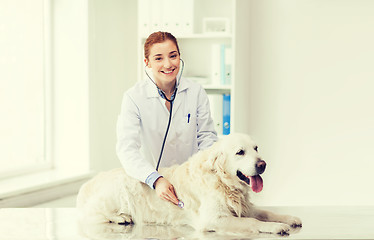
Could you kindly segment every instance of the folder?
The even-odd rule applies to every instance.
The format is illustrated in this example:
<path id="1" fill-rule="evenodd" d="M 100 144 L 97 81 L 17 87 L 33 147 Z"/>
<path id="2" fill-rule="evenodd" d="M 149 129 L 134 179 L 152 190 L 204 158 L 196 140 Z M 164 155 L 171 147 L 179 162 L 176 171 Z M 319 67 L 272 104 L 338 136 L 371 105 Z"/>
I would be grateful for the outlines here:
<path id="1" fill-rule="evenodd" d="M 209 98 L 211 116 L 213 120 L 215 128 L 216 131 L 218 135 L 222 135 L 222 129 L 223 124 L 222 120 L 223 120 L 222 116 L 223 116 L 222 112 L 223 108 L 222 109 L 223 99 L 221 94 L 208 94 L 208 100 Z"/>
<path id="2" fill-rule="evenodd" d="M 151 31 L 153 32 L 162 31 L 163 29 L 162 21 L 163 11 L 163 7 L 162 0 L 150 0 L 150 7 L 151 11 L 150 15 L 151 25 Z"/>
<path id="3" fill-rule="evenodd" d="M 176 0 L 161 0 L 162 2 L 162 25 L 163 31 L 166 31 L 171 33 L 175 32 L 175 8 Z"/>
<path id="4" fill-rule="evenodd" d="M 181 13 L 181 33 L 185 35 L 192 34 L 193 32 L 193 24 L 194 4 L 194 0 L 178 0 L 182 2 L 181 3 L 180 10 L 182 11 L 177 11 Z"/>
<path id="5" fill-rule="evenodd" d="M 212 44 L 211 49 L 211 84 L 214 85 L 220 85 L 221 83 L 221 45 L 219 44 Z"/>
<path id="6" fill-rule="evenodd" d="M 225 50 L 226 48 L 224 44 L 221 44 L 220 47 L 220 82 L 223 86 L 225 83 L 226 75 L 225 66 L 226 62 L 225 61 Z"/>
<path id="7" fill-rule="evenodd" d="M 227 44 L 225 48 L 225 52 L 224 54 L 225 58 L 224 63 L 225 61 L 224 68 L 225 66 L 224 75 L 224 79 L 223 84 L 228 85 L 232 84 L 231 83 L 231 79 L 232 59 L 232 50 L 231 46 L 227 46 Z"/>
<path id="8" fill-rule="evenodd" d="M 230 125 L 231 127 L 230 120 L 230 115 L 231 95 L 229 94 L 223 94 L 222 114 L 223 123 L 223 127 L 222 129 L 223 135 L 227 135 L 230 134 Z"/>
<path id="9" fill-rule="evenodd" d="M 141 36 L 148 36 L 150 33 L 160 31 L 166 31 L 171 33 L 177 37 L 185 35 L 189 35 L 193 33 L 194 13 L 194 0 L 138 0 L 138 18 L 139 32 Z"/>
<path id="10" fill-rule="evenodd" d="M 151 32 L 151 0 L 138 0 L 138 29 L 139 33 L 138 34 L 142 37 L 147 37 Z"/>

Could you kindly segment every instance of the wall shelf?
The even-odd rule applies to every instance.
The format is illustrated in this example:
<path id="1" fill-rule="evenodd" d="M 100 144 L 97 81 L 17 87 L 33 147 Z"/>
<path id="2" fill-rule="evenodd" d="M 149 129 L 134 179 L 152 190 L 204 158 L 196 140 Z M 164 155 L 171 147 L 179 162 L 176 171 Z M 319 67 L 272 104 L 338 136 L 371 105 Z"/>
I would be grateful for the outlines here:
<path id="1" fill-rule="evenodd" d="M 156 31 L 169 31 L 177 38 L 181 53 L 181 57 L 185 61 L 184 77 L 193 79 L 202 84 L 208 95 L 210 100 L 212 115 L 218 134 L 222 134 L 222 100 L 218 95 L 230 94 L 230 132 L 237 131 L 235 111 L 237 102 L 244 102 L 235 100 L 239 97 L 247 97 L 243 86 L 246 86 L 248 69 L 245 63 L 248 56 L 246 52 L 248 48 L 249 24 L 249 13 L 248 15 L 249 4 L 247 0 L 206 0 L 202 1 L 194 0 L 184 0 L 182 4 L 188 4 L 182 7 L 177 4 L 173 4 L 174 11 L 181 12 L 177 9 L 184 9 L 180 16 L 164 20 L 169 17 L 157 12 L 157 15 L 152 15 L 155 11 L 150 10 L 154 6 L 159 7 L 161 12 L 166 11 L 162 4 L 166 1 L 158 0 L 138 0 L 138 6 L 139 16 L 138 23 L 139 35 L 138 39 L 139 65 L 139 80 L 145 79 L 143 58 L 144 60 L 143 49 L 144 43 L 149 34 Z M 208 18 L 226 19 L 229 24 L 227 32 L 208 33 L 204 32 L 203 21 Z M 167 27 L 163 27 L 163 21 L 189 21 L 190 18 L 191 24 L 185 25 L 185 29 L 180 29 L 177 31 L 171 31 Z M 221 58 L 218 64 L 223 71 L 217 71 L 217 57 L 216 45 L 220 45 L 221 52 L 217 56 L 230 56 L 229 61 L 226 62 L 226 58 Z M 246 118 L 242 117 L 241 122 L 247 124 Z M 217 75 L 225 77 L 214 77 L 216 72 L 221 72 Z M 166 6 L 170 12 L 170 5 Z M 240 130 L 247 126 L 240 126 Z M 156 25 L 154 21 L 160 21 Z M 237 79 L 238 76 L 244 79 Z M 159 28 L 154 28 L 154 26 L 159 26 Z M 240 68 L 236 63 L 240 63 Z M 240 32 L 240 38 L 237 37 Z M 223 50 L 225 54 L 221 54 Z M 243 78 L 244 72 L 246 76 Z M 156 4 L 161 4 L 161 7 Z M 183 28 L 182 24 L 179 25 Z"/>

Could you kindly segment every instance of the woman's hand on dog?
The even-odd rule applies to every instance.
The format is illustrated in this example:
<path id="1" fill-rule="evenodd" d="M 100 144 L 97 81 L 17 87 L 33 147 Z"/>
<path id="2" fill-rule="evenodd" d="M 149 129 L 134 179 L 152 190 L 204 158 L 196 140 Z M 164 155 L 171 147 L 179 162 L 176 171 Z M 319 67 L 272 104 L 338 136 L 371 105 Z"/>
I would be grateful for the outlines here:
<path id="1" fill-rule="evenodd" d="M 178 201 L 179 202 L 177 197 L 173 186 L 168 180 L 163 177 L 159 177 L 154 184 L 157 195 L 162 199 L 169 201 L 174 204 L 177 205 L 178 205 Z"/>

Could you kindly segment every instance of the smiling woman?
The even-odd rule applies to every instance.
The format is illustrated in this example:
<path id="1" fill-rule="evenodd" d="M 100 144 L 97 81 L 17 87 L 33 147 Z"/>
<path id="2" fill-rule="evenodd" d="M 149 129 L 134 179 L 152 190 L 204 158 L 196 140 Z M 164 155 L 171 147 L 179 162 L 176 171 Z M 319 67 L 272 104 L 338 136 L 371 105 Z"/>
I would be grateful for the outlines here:
<path id="1" fill-rule="evenodd" d="M 158 168 L 161 161 L 161 167 L 185 162 L 193 153 L 211 146 L 218 138 L 211 117 L 208 98 L 202 86 L 187 79 L 182 78 L 183 67 L 184 63 L 181 61 L 179 48 L 176 38 L 169 32 L 154 32 L 147 39 L 144 45 L 144 61 L 147 69 L 151 69 L 151 76 L 146 72 L 149 78 L 136 84 L 124 94 L 121 111 L 117 123 L 117 154 L 126 172 L 131 176 L 155 189 L 158 196 L 175 204 L 179 202 L 173 186 L 169 181 L 158 173 Z M 182 62 L 182 67 L 180 70 L 180 62 Z"/>
<path id="2" fill-rule="evenodd" d="M 175 81 L 179 71 L 180 63 L 180 53 L 177 41 L 175 37 L 171 34 L 166 32 L 155 32 L 149 36 L 147 40 L 144 45 L 144 53 L 145 57 L 144 62 L 148 68 L 152 69 L 153 76 L 155 80 L 157 87 L 163 91 L 168 99 L 170 99 L 178 83 Z M 170 103 L 168 100 L 166 104 L 170 112 Z"/>

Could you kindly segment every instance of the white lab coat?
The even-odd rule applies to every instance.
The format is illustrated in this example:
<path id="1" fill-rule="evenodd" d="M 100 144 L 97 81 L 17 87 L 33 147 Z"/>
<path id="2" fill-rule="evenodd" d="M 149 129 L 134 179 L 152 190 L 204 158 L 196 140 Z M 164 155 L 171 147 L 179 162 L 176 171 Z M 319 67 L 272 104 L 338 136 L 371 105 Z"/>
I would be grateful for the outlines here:
<path id="1" fill-rule="evenodd" d="M 155 171 L 167 125 L 168 124 L 169 112 L 164 104 L 166 100 L 162 99 L 157 90 L 156 86 L 149 79 L 137 83 L 124 94 L 121 110 L 117 123 L 117 154 L 127 174 L 143 182 L 151 173 Z M 178 87 L 177 94 L 173 103 L 172 118 L 170 127 L 160 165 L 160 167 L 167 167 L 176 164 L 180 164 L 184 162 L 193 154 L 212 145 L 217 140 L 217 136 L 211 116 L 208 97 L 204 89 L 198 84 L 184 78 L 182 78 Z"/>

